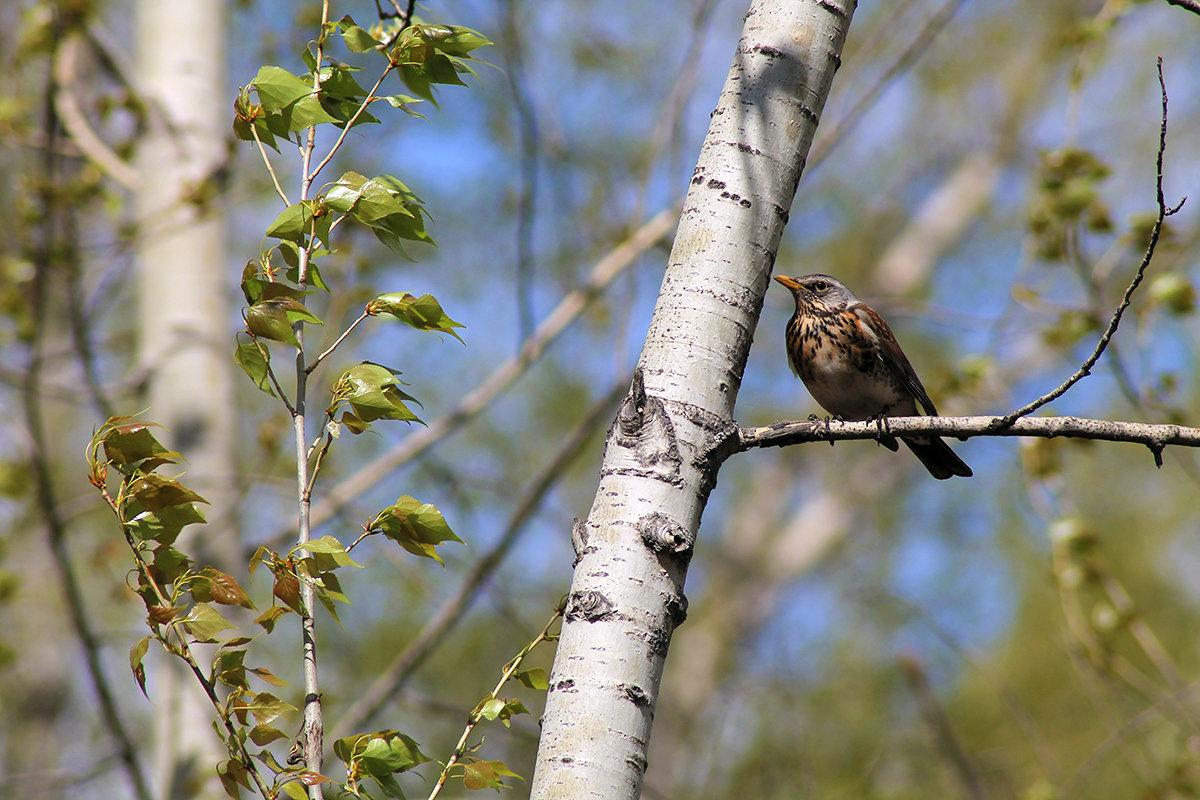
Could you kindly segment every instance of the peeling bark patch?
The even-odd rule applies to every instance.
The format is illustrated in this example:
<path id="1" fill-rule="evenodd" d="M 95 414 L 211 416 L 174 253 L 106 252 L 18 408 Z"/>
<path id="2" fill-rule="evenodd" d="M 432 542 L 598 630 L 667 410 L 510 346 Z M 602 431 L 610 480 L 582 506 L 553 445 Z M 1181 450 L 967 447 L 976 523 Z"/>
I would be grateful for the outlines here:
<path id="1" fill-rule="evenodd" d="M 798 107 L 800 114 L 815 125 L 819 124 L 820 117 L 817 112 L 805 105 L 799 103 Z"/>
<path id="2" fill-rule="evenodd" d="M 776 48 L 765 45 L 760 45 L 752 48 L 751 52 L 757 52 L 771 58 L 782 58 L 786 57 L 786 54 Z"/>
<path id="3" fill-rule="evenodd" d="M 572 532 L 572 543 L 575 555 L 576 564 L 583 554 L 586 548 L 587 540 L 587 534 L 586 523 L 579 518 L 575 518 L 573 523 Z"/>
<path id="4" fill-rule="evenodd" d="M 666 604 L 666 609 L 672 623 L 673 628 L 677 628 L 685 622 L 687 617 L 688 601 L 685 595 L 681 594 L 676 597 L 671 598 Z"/>
<path id="5" fill-rule="evenodd" d="M 644 708 L 652 706 L 650 698 L 645 691 L 639 686 L 632 684 L 621 684 L 619 687 L 627 699 L 634 703 L 634 705 Z"/>
<path id="6" fill-rule="evenodd" d="M 655 477 L 676 483 L 682 480 L 680 473 L 681 463 L 674 426 L 660 398 L 646 395 L 641 369 L 634 372 L 633 384 L 619 411 L 616 424 L 617 444 L 630 450 L 638 474 Z"/>
<path id="7" fill-rule="evenodd" d="M 644 774 L 647 764 L 645 757 L 635 753 L 626 757 L 625 762 L 627 764 L 634 769 L 640 774 Z"/>
<path id="8" fill-rule="evenodd" d="M 844 20 L 848 17 L 846 11 L 838 4 L 830 0 L 818 0 L 818 6 L 819 6 L 840 19 Z"/>
<path id="9" fill-rule="evenodd" d="M 614 616 L 614 605 L 606 596 L 597 591 L 586 591 L 572 594 L 566 614 L 566 619 L 571 620 L 579 619 L 591 622 L 599 621 Z"/>
<path id="10" fill-rule="evenodd" d="M 653 630 L 645 640 L 647 646 L 654 655 L 661 657 L 665 657 L 668 651 L 671 637 L 670 632 L 661 630 Z"/>
<path id="11" fill-rule="evenodd" d="M 656 512 L 642 517 L 637 521 L 637 529 L 644 544 L 655 553 L 668 552 L 679 554 L 691 549 L 694 542 L 694 536 L 682 526 L 663 513 Z"/>

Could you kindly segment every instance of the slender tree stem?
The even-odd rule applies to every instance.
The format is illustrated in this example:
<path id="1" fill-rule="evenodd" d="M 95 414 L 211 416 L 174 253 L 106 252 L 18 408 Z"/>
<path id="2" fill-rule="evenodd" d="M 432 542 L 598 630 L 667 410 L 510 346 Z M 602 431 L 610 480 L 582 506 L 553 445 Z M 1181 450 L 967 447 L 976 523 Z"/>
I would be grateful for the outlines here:
<path id="1" fill-rule="evenodd" d="M 505 668 L 500 679 L 492 691 L 471 714 L 467 724 L 451 756 L 446 763 L 433 789 L 429 795 L 427 800 L 435 800 L 450 775 L 451 771 L 466 751 L 466 745 L 471 733 L 484 719 L 481 711 L 483 703 L 496 698 L 521 665 L 525 657 L 540 643 L 551 639 L 550 630 L 561 617 L 565 608 L 560 606 L 541 631 Z"/>
<path id="2" fill-rule="evenodd" d="M 318 680 L 314 607 L 315 593 L 310 581 L 300 580 L 299 594 L 302 611 L 302 645 L 304 697 L 302 738 L 304 759 L 307 770 L 319 774 L 322 767 L 323 739 L 323 714 Z M 311 492 L 306 425 L 307 383 L 309 374 L 305 364 L 304 336 L 303 323 L 298 321 L 293 328 L 299 344 L 296 355 L 296 378 L 295 411 L 293 417 L 296 457 L 298 503 L 298 543 L 303 544 L 311 540 Z M 310 127 L 301 150 L 301 176 L 300 203 L 309 200 L 314 174 L 309 171 L 315 144 L 315 127 Z M 300 248 L 297 281 L 301 292 L 307 287 L 311 252 L 316 241 L 314 220 L 314 230 L 305 246 Z M 316 46 L 317 69 L 313 72 L 314 92 L 320 91 L 320 68 L 323 58 L 322 38 L 318 38 Z M 322 784 L 318 782 L 308 786 L 309 800 L 321 800 L 323 796 Z M 323 0 L 321 25 L 322 37 L 329 15 L 329 2 Z"/>

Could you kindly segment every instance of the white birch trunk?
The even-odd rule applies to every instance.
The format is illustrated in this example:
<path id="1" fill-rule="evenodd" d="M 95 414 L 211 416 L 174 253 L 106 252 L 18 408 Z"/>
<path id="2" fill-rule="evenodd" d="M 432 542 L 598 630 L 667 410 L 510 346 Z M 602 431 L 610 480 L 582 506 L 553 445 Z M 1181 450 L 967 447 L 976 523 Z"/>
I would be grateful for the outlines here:
<path id="1" fill-rule="evenodd" d="M 685 616 L 684 577 L 704 506 L 715 481 L 719 461 L 706 456 L 731 431 L 734 404 L 778 246 L 808 151 L 836 69 L 856 0 L 754 0 L 694 173 L 660 293 L 631 389 L 608 436 L 596 498 L 586 522 L 577 523 L 574 537 L 577 559 L 566 617 L 551 678 L 531 798 L 614 799 L 639 797 L 660 678 L 672 632 Z"/>
<path id="2" fill-rule="evenodd" d="M 224 570 L 232 570 L 239 552 L 234 510 L 234 418 L 232 397 L 230 313 L 224 290 L 229 284 L 219 192 L 208 182 L 225 162 L 231 103 L 224 84 L 225 3 L 221 0 L 140 0 L 137 7 L 138 69 L 150 106 L 147 130 L 139 148 L 138 223 L 139 359 L 149 376 L 147 418 L 165 425 L 164 441 L 187 458 L 185 483 L 211 502 L 204 510 L 209 522 L 198 538 L 180 543 L 181 549 Z M 152 690 L 157 712 L 155 723 L 156 794 L 163 798 L 197 790 L 192 781 L 208 781 L 206 790 L 192 796 L 222 796 L 212 768 L 224 753 L 211 728 L 213 710 L 198 686 L 172 664 L 159 669 Z"/>

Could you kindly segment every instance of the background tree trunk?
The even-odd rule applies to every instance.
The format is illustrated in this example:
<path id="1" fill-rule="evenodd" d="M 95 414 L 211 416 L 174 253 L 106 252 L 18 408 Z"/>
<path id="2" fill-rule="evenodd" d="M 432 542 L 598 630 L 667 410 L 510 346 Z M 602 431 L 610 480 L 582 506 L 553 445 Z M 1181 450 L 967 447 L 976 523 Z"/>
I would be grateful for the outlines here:
<path id="1" fill-rule="evenodd" d="M 225 6 L 220 0 L 183 0 L 171 3 L 143 0 L 138 5 L 138 73 L 146 82 L 148 128 L 139 148 L 138 223 L 139 362 L 148 375 L 148 418 L 165 425 L 164 442 L 187 457 L 187 483 L 209 501 L 203 541 L 183 543 L 182 549 L 227 571 L 240 561 L 233 492 L 235 423 L 230 365 L 230 313 L 225 291 L 230 282 L 220 201 L 221 172 L 227 160 L 229 104 L 224 83 Z M 195 781 L 210 780 L 209 795 L 221 796 L 211 768 L 223 755 L 211 729 L 212 708 L 192 679 L 165 662 L 154 690 L 157 794 L 162 797 L 193 795 Z"/>
<path id="2" fill-rule="evenodd" d="M 638 797 L 660 679 L 672 631 L 685 617 L 684 577 L 705 502 L 715 482 L 715 468 L 703 456 L 731 426 L 734 405 L 775 255 L 807 154 L 837 66 L 854 7 L 853 0 L 798 2 L 762 0 L 753 4 L 692 179 L 669 262 L 631 390 L 608 437 L 597 494 L 587 520 L 575 526 L 577 560 L 566 617 L 550 685 L 531 797 Z"/>

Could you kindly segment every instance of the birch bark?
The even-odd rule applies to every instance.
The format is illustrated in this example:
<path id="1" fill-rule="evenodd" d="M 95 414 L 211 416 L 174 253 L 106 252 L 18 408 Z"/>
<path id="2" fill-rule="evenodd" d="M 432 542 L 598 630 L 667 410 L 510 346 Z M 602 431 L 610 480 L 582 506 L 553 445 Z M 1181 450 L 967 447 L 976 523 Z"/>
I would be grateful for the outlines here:
<path id="1" fill-rule="evenodd" d="M 166 426 L 164 443 L 186 455 L 188 485 L 209 500 L 203 539 L 182 544 L 183 550 L 198 554 L 198 560 L 232 572 L 240 553 L 235 511 L 234 470 L 235 424 L 231 368 L 230 304 L 225 294 L 229 277 L 217 174 L 227 160 L 226 143 L 230 112 L 223 72 L 225 9 L 223 0 L 140 0 L 137 6 L 138 65 L 150 107 L 147 130 L 139 145 L 137 204 L 140 239 L 138 248 L 139 360 L 149 376 L 147 418 Z M 156 692 L 155 755 L 158 797 L 176 796 L 187 783 L 207 781 L 208 797 L 221 795 L 211 767 L 224 753 L 211 730 L 212 707 L 192 678 L 172 666 L 161 670 Z"/>
<path id="2" fill-rule="evenodd" d="M 531 796 L 535 798 L 638 798 L 659 685 L 671 634 L 687 613 L 682 587 L 699 523 L 720 462 L 705 457 L 731 430 L 736 397 L 783 228 L 840 56 L 856 0 L 754 0 L 747 15 L 743 33 L 693 175 L 658 300 L 631 388 L 607 439 L 598 490 L 587 520 L 576 523 L 573 539 L 577 556 L 567 612 L 551 678 Z"/>

